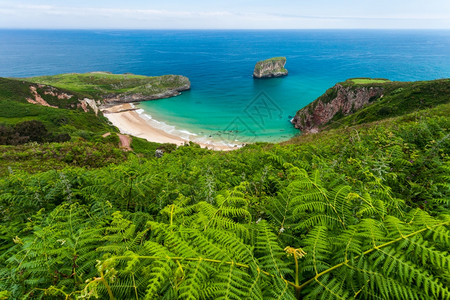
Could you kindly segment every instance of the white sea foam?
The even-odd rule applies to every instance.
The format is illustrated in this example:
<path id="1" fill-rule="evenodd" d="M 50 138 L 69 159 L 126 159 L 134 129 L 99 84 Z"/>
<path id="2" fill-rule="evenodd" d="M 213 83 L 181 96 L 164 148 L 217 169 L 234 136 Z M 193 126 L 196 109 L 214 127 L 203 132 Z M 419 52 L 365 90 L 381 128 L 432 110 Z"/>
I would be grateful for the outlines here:
<path id="1" fill-rule="evenodd" d="M 186 130 L 179 130 L 175 128 L 177 127 L 168 124 L 162 121 L 159 121 L 155 119 L 153 119 L 151 115 L 144 113 L 144 109 L 140 109 L 137 111 L 143 111 L 139 113 L 141 117 L 142 117 L 153 127 L 161 130 L 165 132 L 173 135 L 178 136 L 188 141 L 193 137 L 198 136 L 194 133 L 190 132 Z"/>
<path id="2" fill-rule="evenodd" d="M 190 132 L 186 130 L 179 130 L 180 133 L 181 131 L 181 133 L 190 135 L 195 136 L 199 136 L 197 134 Z"/>
<path id="3" fill-rule="evenodd" d="M 205 135 L 199 135 L 195 133 L 189 131 L 185 129 L 178 129 L 174 126 L 158 120 L 152 118 L 150 114 L 146 113 L 144 109 L 137 109 L 136 111 L 140 116 L 142 118 L 147 122 L 153 127 L 163 131 L 169 134 L 180 137 L 187 141 L 192 141 L 196 143 L 207 145 L 212 147 L 215 146 L 223 146 L 239 148 L 243 146 L 238 143 L 227 142 L 222 140 L 216 140 L 209 137 Z"/>

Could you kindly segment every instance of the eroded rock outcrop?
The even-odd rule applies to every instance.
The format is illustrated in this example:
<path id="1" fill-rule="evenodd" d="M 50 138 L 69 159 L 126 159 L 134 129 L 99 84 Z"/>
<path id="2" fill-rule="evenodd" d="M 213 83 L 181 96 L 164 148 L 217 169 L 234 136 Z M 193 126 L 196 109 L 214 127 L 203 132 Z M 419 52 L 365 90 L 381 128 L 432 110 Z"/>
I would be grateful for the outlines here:
<path id="1" fill-rule="evenodd" d="M 266 60 L 260 61 L 256 64 L 254 69 L 253 76 L 255 78 L 263 78 L 280 77 L 285 76 L 289 73 L 288 72 L 284 67 L 286 63 L 286 58 L 284 57 L 274 57 L 276 58 L 271 58 Z"/>
<path id="2" fill-rule="evenodd" d="M 33 97 L 34 98 L 28 97 L 30 98 L 26 98 L 27 102 L 31 103 L 32 104 L 36 104 L 40 105 L 54 108 L 58 108 L 57 106 L 51 105 L 45 100 L 42 97 L 38 92 L 36 87 L 34 86 L 30 86 L 30 92 Z M 38 86 L 41 88 L 44 86 Z"/>
<path id="3" fill-rule="evenodd" d="M 28 103 L 50 107 L 55 108 L 81 108 L 84 112 L 88 112 L 91 110 L 97 115 L 100 110 L 99 107 L 102 103 L 98 100 L 91 99 L 87 98 L 81 99 L 73 95 L 52 86 L 41 84 L 32 85 L 29 86 L 30 92 L 31 97 L 27 97 L 26 100 Z M 49 104 L 48 101 L 51 101 L 52 104 Z M 63 100 L 73 100 L 71 101 L 65 101 Z M 47 98 L 47 100 L 43 98 Z"/>
<path id="4" fill-rule="evenodd" d="M 304 133 L 316 133 L 323 127 L 329 123 L 334 118 L 339 115 L 346 116 L 351 114 L 357 111 L 371 102 L 383 96 L 384 88 L 382 87 L 360 86 L 345 86 L 341 84 L 337 84 L 332 88 L 328 89 L 326 93 L 321 96 L 310 104 L 297 112 L 295 116 L 290 122 Z"/>
<path id="5" fill-rule="evenodd" d="M 89 111 L 89 107 L 94 111 L 95 115 L 98 115 L 99 109 L 100 111 L 99 106 L 101 105 L 100 101 L 96 101 L 93 99 L 85 98 L 81 100 L 79 100 L 81 104 L 79 104 L 84 111 L 84 112 L 88 112 Z"/>

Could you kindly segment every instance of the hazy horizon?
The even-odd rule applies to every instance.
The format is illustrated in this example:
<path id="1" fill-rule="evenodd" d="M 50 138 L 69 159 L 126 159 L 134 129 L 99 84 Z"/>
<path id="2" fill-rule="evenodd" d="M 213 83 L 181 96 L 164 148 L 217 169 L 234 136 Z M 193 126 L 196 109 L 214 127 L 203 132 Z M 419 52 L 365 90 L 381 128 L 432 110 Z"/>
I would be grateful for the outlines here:
<path id="1" fill-rule="evenodd" d="M 180 0 L 165 1 L 164 3 L 149 3 L 149 1 L 137 0 L 124 2 L 116 0 L 105 1 L 69 0 L 65 1 L 45 0 L 37 2 L 32 0 L 12 1 L 0 0 L 0 28 L 5 29 L 98 29 L 189 30 L 219 29 L 252 30 L 284 29 L 288 30 L 309 29 L 450 29 L 450 1 L 440 0 L 431 1 L 417 0 L 382 0 L 368 4 L 354 0 L 345 0 L 338 3 L 331 0 L 320 0 L 313 2 L 287 0 L 276 2 L 264 0 L 244 0 L 212 1 L 198 0 L 187 3 Z"/>

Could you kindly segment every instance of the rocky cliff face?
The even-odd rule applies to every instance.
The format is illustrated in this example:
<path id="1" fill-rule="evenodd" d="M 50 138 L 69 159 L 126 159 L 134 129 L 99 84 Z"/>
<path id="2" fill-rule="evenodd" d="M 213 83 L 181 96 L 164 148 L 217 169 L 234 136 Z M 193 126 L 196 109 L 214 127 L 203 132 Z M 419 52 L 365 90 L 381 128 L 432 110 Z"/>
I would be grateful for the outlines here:
<path id="1" fill-rule="evenodd" d="M 255 66 L 253 74 L 254 79 L 255 78 L 266 78 L 286 76 L 288 72 L 284 67 L 286 63 L 286 58 L 284 57 L 275 57 L 277 58 L 273 58 L 258 62 Z"/>
<path id="2" fill-rule="evenodd" d="M 295 116 L 290 122 L 304 133 L 315 133 L 330 122 L 335 116 L 346 116 L 355 112 L 371 102 L 383 96 L 384 88 L 380 87 L 360 86 L 344 86 L 341 84 L 336 84 L 333 88 L 329 89 L 326 93 L 307 106 L 297 112 Z"/>

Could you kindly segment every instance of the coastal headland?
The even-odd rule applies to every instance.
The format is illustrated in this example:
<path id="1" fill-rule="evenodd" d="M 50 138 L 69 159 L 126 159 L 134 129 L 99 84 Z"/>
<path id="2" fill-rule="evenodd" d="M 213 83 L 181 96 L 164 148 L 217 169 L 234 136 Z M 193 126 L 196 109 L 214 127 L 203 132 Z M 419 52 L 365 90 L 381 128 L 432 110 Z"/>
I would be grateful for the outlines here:
<path id="1" fill-rule="evenodd" d="M 112 74 L 108 72 L 91 72 L 82 74 L 74 73 L 26 78 L 26 80 L 35 83 L 52 86 L 70 91 L 79 93 L 95 100 L 101 100 L 101 106 L 110 106 L 122 103 L 138 102 L 143 101 L 167 98 L 179 95 L 183 91 L 189 90 L 191 86 L 189 79 L 185 76 L 177 75 L 149 76 L 137 75 L 128 73 L 122 74 Z"/>
<path id="2" fill-rule="evenodd" d="M 428 81 L 405 82 L 391 81 L 387 79 L 353 78 L 339 83 L 328 89 L 325 93 L 305 107 L 299 110 L 290 122 L 303 133 L 316 133 L 325 129 L 356 125 L 393 117 L 447 103 L 449 102 L 448 92 L 450 85 L 450 79 L 443 79 Z"/>

